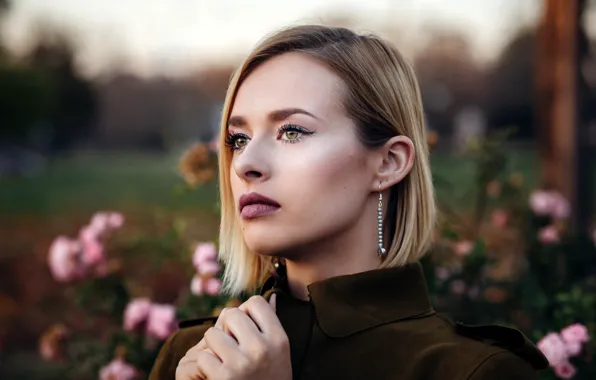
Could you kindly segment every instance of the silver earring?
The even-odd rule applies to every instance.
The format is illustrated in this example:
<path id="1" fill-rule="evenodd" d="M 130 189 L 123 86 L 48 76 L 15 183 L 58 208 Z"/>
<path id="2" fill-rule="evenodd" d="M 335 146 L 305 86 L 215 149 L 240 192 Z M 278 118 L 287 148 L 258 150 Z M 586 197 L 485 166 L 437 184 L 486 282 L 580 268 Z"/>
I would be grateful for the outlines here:
<path id="1" fill-rule="evenodd" d="M 386 251 L 383 245 L 383 212 L 382 208 L 383 204 L 382 205 L 383 197 L 382 192 L 383 191 L 379 191 L 379 195 L 378 208 L 377 212 L 378 214 L 378 245 L 377 252 L 378 256 L 382 259 L 386 257 Z M 380 184 L 378 189 L 380 190 Z"/>

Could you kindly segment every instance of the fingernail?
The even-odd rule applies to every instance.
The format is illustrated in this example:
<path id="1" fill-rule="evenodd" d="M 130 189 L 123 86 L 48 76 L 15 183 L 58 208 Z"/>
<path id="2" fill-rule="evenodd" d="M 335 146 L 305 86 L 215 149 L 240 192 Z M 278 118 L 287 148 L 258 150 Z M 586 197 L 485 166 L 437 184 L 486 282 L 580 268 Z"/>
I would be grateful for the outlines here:
<path id="1" fill-rule="evenodd" d="M 277 294 L 275 293 L 273 293 L 270 298 L 270 300 L 269 302 L 274 311 L 276 311 L 276 298 Z"/>

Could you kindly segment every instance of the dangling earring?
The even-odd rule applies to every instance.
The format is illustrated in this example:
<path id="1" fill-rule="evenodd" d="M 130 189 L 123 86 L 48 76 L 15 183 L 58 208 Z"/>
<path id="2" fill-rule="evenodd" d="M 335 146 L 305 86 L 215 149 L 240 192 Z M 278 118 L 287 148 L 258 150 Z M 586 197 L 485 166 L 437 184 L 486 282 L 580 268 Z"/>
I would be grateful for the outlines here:
<path id="1" fill-rule="evenodd" d="M 277 270 L 278 270 L 280 266 L 280 259 L 277 257 L 276 256 L 273 260 L 273 265 L 276 271 Z"/>
<path id="2" fill-rule="evenodd" d="M 379 192 L 378 211 L 377 209 L 378 215 L 378 245 L 377 252 L 378 256 L 382 259 L 386 257 L 386 251 L 383 245 L 383 209 L 382 211 L 383 203 L 382 205 L 383 197 L 382 192 L 380 189 L 381 186 L 379 184 Z"/>
<path id="3" fill-rule="evenodd" d="M 274 269 L 272 274 L 274 277 L 282 279 L 285 278 L 285 266 L 281 259 L 277 257 L 274 257 L 272 261 Z"/>

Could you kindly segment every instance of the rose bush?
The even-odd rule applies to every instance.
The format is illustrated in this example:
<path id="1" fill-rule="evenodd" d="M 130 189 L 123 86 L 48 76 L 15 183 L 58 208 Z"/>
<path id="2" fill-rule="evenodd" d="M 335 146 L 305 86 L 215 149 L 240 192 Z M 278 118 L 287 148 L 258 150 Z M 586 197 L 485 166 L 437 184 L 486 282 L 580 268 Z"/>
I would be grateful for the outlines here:
<path id="1" fill-rule="evenodd" d="M 450 314 L 454 319 L 473 324 L 496 323 L 520 329 L 533 339 L 548 359 L 551 369 L 543 373 L 543 378 L 596 379 L 596 364 L 589 358 L 595 347 L 592 337 L 596 328 L 596 230 L 573 232 L 569 227 L 570 206 L 568 201 L 554 189 L 526 189 L 521 173 L 511 172 L 502 136 L 472 144 L 467 158 L 474 180 L 472 189 L 466 193 L 465 204 L 454 206 L 441 199 L 442 221 L 437 227 L 435 248 L 422 261 L 432 299 L 438 310 Z M 80 332 L 56 320 L 40 339 L 40 354 L 47 360 L 62 363 L 69 372 L 68 378 L 134 379 L 146 377 L 163 342 L 174 331 L 178 320 L 218 313 L 225 305 L 236 306 L 242 301 L 221 296 L 221 269 L 215 242 L 190 240 L 183 232 L 186 221 L 174 221 L 164 236 L 143 236 L 116 244 L 110 244 L 126 228 L 123 216 L 116 212 L 103 212 L 95 215 L 76 237 L 58 236 L 49 248 L 48 260 L 49 271 L 57 281 L 73 291 L 65 294 L 87 310 L 89 319 L 96 327 Z M 150 276 L 137 283 L 130 278 L 138 274 L 122 263 L 132 257 L 142 261 L 177 262 L 189 270 L 175 275 L 182 280 L 182 287 L 168 290 L 169 297 L 154 297 L 149 288 L 163 286 Z M 204 145 L 196 145 L 183 157 L 180 166 L 191 190 L 214 179 L 215 161 Z M 448 180 L 435 171 L 437 189 L 452 195 Z"/>

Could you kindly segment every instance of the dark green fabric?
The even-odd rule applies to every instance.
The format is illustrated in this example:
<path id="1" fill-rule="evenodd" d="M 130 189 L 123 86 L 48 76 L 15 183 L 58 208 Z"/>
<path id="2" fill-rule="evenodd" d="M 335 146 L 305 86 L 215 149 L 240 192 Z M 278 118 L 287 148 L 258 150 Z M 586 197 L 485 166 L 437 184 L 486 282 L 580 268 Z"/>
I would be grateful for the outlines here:
<path id="1" fill-rule="evenodd" d="M 266 281 L 261 292 L 267 299 L 273 291 L 278 294 L 277 313 L 290 341 L 294 379 L 330 379 L 469 380 L 492 379 L 523 380 L 538 379 L 536 370 L 548 367 L 546 359 L 525 336 L 516 330 L 498 326 L 468 326 L 453 322 L 435 313 L 430 303 L 421 265 L 415 263 L 399 268 L 380 269 L 357 274 L 335 277 L 308 286 L 310 301 L 303 301 L 292 298 L 283 279 L 273 277 Z M 199 342 L 206 329 L 213 323 L 213 319 L 203 319 L 187 323 L 166 342 L 154 366 L 149 380 L 174 380 L 176 366 L 187 350 Z"/>

